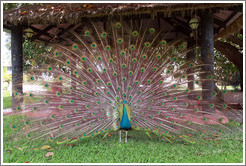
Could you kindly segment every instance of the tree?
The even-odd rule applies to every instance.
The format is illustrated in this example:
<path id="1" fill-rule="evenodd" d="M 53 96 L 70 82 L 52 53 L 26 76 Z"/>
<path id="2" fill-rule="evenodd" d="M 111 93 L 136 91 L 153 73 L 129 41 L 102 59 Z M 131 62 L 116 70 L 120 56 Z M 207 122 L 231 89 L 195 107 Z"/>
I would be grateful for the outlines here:
<path id="1" fill-rule="evenodd" d="M 8 84 L 11 82 L 12 78 L 11 73 L 10 75 L 7 71 L 7 67 L 4 67 L 3 70 L 3 78 L 5 82 L 8 82 Z"/>
<path id="2" fill-rule="evenodd" d="M 23 6 L 28 5 L 36 5 L 40 3 L 3 3 L 3 9 L 4 11 L 8 10 L 17 9 Z"/>
<path id="3" fill-rule="evenodd" d="M 51 49 L 45 45 L 44 44 L 32 42 L 28 40 L 25 40 L 23 44 L 23 71 L 26 72 L 30 69 L 31 69 L 33 61 L 35 63 L 36 67 L 39 67 L 45 64 L 49 63 L 49 61 L 42 56 L 39 55 L 42 54 L 47 54 L 49 53 Z"/>

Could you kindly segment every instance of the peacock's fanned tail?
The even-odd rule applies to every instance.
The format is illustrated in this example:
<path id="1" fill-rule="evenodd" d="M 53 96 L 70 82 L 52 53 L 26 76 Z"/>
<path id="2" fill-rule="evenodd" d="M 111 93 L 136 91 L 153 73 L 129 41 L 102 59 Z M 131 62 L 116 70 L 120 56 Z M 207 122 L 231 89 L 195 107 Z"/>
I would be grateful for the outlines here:
<path id="1" fill-rule="evenodd" d="M 35 140 L 43 138 L 60 143 L 64 140 L 81 139 L 119 129 L 119 107 L 125 99 L 131 111 L 131 123 L 133 129 L 151 132 L 164 137 L 169 141 L 170 138 L 179 137 L 189 142 L 194 143 L 188 138 L 192 135 L 198 135 L 211 132 L 218 133 L 229 128 L 222 124 L 237 117 L 229 113 L 228 117 L 220 111 L 228 111 L 227 104 L 223 103 L 216 98 L 216 92 L 212 92 L 211 97 L 216 99 L 212 101 L 202 100 L 202 93 L 210 93 L 210 89 L 201 89 L 201 82 L 215 82 L 213 75 L 208 75 L 207 78 L 202 77 L 204 66 L 198 56 L 191 60 L 187 60 L 186 54 L 194 48 L 187 49 L 187 45 L 180 39 L 169 41 L 165 41 L 168 31 L 165 36 L 161 31 L 157 32 L 154 28 L 142 22 L 136 31 L 133 25 L 128 25 L 124 22 L 110 22 L 106 32 L 102 24 L 91 21 L 89 25 L 80 32 L 70 31 L 66 41 L 50 44 L 50 52 L 40 55 L 51 63 L 39 66 L 32 62 L 32 68 L 28 73 L 28 84 L 34 87 L 27 93 L 22 94 L 15 92 L 17 98 L 24 97 L 25 101 L 14 106 L 18 114 L 24 114 L 24 124 L 13 124 L 12 128 L 24 127 L 18 134 L 19 139 L 23 135 L 31 140 Z M 194 76 L 194 90 L 188 89 L 188 82 L 187 76 Z M 209 110 L 202 109 L 206 104 Z"/>

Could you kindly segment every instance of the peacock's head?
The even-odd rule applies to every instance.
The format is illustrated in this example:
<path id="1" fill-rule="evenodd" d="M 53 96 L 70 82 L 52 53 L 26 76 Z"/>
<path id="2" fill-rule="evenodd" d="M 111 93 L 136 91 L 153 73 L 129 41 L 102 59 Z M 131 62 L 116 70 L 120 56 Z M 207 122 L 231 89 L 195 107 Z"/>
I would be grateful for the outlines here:
<path id="1" fill-rule="evenodd" d="M 125 104 L 128 102 L 125 100 L 122 102 Z"/>

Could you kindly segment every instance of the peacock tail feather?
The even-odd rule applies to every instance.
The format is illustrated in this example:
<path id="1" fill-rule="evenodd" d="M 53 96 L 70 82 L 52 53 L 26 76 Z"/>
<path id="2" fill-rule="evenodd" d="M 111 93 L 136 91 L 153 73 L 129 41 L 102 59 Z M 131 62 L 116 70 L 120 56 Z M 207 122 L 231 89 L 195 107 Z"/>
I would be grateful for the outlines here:
<path id="1" fill-rule="evenodd" d="M 153 133 L 169 141 L 173 138 L 181 138 L 190 143 L 194 143 L 191 137 L 205 134 L 210 135 L 214 133 L 218 134 L 224 131 L 230 131 L 229 127 L 223 124 L 229 121 L 236 120 L 237 116 L 232 113 L 226 103 L 222 103 L 216 96 L 216 92 L 211 92 L 211 101 L 202 99 L 203 93 L 210 93 L 210 89 L 202 89 L 200 84 L 208 82 L 216 82 L 213 75 L 208 75 L 204 79 L 203 74 L 207 72 L 202 69 L 208 64 L 203 64 L 201 58 L 197 57 L 187 60 L 186 54 L 195 48 L 187 48 L 187 44 L 181 39 L 176 39 L 172 41 L 165 41 L 168 32 L 163 36 L 162 30 L 158 31 L 142 21 L 138 27 L 133 24 L 128 25 L 125 21 L 117 22 L 108 22 L 107 32 L 101 22 L 90 21 L 89 25 L 79 32 L 69 31 L 70 35 L 66 37 L 66 41 L 49 44 L 50 51 L 39 56 L 46 59 L 51 63 L 38 66 L 34 61 L 30 61 L 32 67 L 28 73 L 28 84 L 36 86 L 27 93 L 14 92 L 16 98 L 26 98 L 26 102 L 21 102 L 14 106 L 18 114 L 23 115 L 23 124 L 12 124 L 13 129 L 24 127 L 15 137 L 21 138 L 25 137 L 31 140 L 44 139 L 57 142 L 59 144 L 69 141 L 73 141 L 94 136 L 112 131 L 118 130 L 123 114 L 123 101 L 127 100 L 126 108 L 132 129 L 144 131 L 146 134 Z M 194 76 L 194 88 L 190 90 L 187 85 L 193 80 L 187 80 L 188 76 Z M 202 109 L 206 104 L 210 110 Z"/>

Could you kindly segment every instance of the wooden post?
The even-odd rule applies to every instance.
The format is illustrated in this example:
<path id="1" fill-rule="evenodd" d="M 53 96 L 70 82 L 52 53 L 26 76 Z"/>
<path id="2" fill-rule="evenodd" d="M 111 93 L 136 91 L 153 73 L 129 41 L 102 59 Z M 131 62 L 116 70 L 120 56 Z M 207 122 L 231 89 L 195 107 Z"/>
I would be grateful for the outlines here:
<path id="1" fill-rule="evenodd" d="M 16 108 L 17 104 L 22 102 L 23 100 L 23 98 L 22 97 L 18 98 L 18 99 L 14 97 L 15 94 L 13 93 L 17 92 L 22 94 L 23 92 L 23 54 L 22 50 L 23 50 L 22 31 L 22 27 L 20 26 L 15 26 L 11 31 L 11 52 L 12 70 L 12 106 Z"/>
<path id="2" fill-rule="evenodd" d="M 201 19 L 201 59 L 203 64 L 206 64 L 202 67 L 202 71 L 206 71 L 205 72 L 202 76 L 203 81 L 202 82 L 202 90 L 203 90 L 202 94 L 202 98 L 204 101 L 208 101 L 208 103 L 212 103 L 215 99 L 212 95 L 215 89 L 215 84 L 213 80 L 214 78 L 214 50 L 213 31 L 213 15 L 211 12 L 207 11 L 202 14 Z M 212 111 L 209 106 L 209 104 L 207 104 L 203 106 L 203 111 L 207 110 Z"/>

